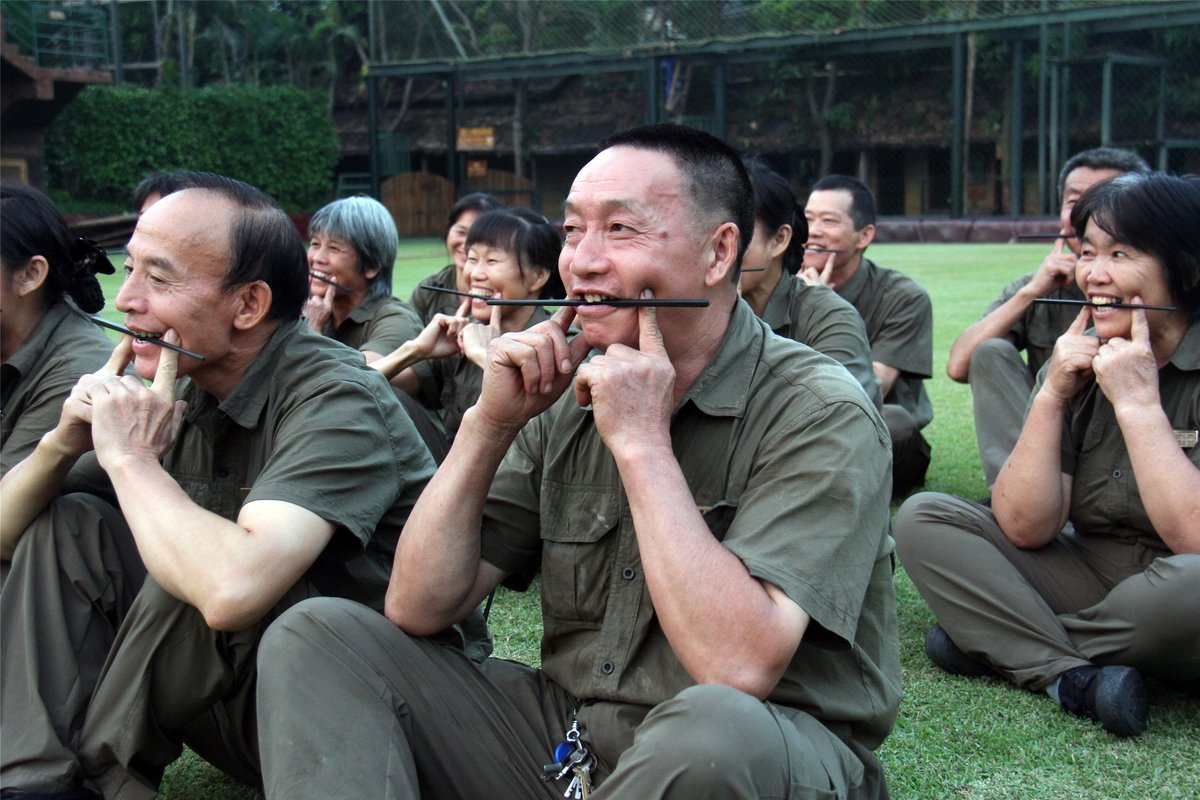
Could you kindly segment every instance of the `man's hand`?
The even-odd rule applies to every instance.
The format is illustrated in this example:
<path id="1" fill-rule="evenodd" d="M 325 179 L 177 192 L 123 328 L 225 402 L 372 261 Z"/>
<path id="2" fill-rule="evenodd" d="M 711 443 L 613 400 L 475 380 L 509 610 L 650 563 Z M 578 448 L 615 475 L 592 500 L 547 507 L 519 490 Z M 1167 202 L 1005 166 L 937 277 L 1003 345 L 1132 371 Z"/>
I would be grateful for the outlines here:
<path id="1" fill-rule="evenodd" d="M 1066 248 L 1066 240 L 1060 237 L 1056 239 L 1050 252 L 1043 260 L 1026 287 L 1035 298 L 1046 297 L 1055 291 L 1071 284 L 1075 281 L 1076 254 Z"/>
<path id="2" fill-rule="evenodd" d="M 823 268 L 819 272 L 816 268 L 808 266 L 804 267 L 799 273 L 802 280 L 809 285 L 816 286 L 830 286 L 836 254 L 829 251 Z"/>
<path id="3" fill-rule="evenodd" d="M 487 325 L 474 324 L 465 326 L 458 331 L 458 345 L 464 356 L 481 369 L 486 365 L 489 343 L 502 335 L 502 306 L 492 306 L 490 320 Z M 494 297 L 500 297 L 498 292 Z"/>
<path id="4" fill-rule="evenodd" d="M 332 314 L 334 298 L 337 290 L 333 285 L 325 285 L 322 296 L 311 295 L 305 303 L 302 313 L 310 329 L 319 334 L 323 334 L 326 325 Z"/>
<path id="5" fill-rule="evenodd" d="M 1141 309 L 1131 309 L 1131 341 L 1118 337 L 1109 340 L 1099 348 L 1092 362 L 1092 370 L 1106 397 L 1118 408 L 1123 406 L 1147 408 L 1161 408 L 1158 369 L 1155 356 L 1151 348 L 1150 333 L 1145 311 Z M 1131 303 L 1140 304 L 1144 301 L 1138 296 L 1133 296 Z"/>
<path id="6" fill-rule="evenodd" d="M 611 345 L 606 352 L 580 367 L 575 377 L 574 386 L 576 400 L 581 406 L 592 405 L 596 427 L 607 447 L 616 455 L 633 447 L 664 445 L 670 449 L 670 417 L 672 413 L 675 371 L 663 343 L 653 307 L 639 307 L 639 350 L 619 344 Z M 643 299 L 654 296 L 649 290 L 643 290 Z"/>
<path id="7" fill-rule="evenodd" d="M 121 376 L 115 373 L 90 385 L 86 391 L 92 407 L 92 434 L 99 463 L 107 470 L 120 458 L 158 461 L 173 445 L 181 425 L 186 403 L 175 399 L 178 353 L 166 348 L 161 349 L 153 383 L 148 387 L 135 375 Z M 164 333 L 164 340 L 174 344 L 181 343 L 178 334 L 172 329 Z"/>
<path id="8" fill-rule="evenodd" d="M 104 366 L 98 372 L 82 375 L 64 403 L 59 422 L 53 432 L 53 439 L 56 445 L 64 454 L 77 457 L 94 448 L 92 433 L 93 409 L 91 388 L 110 379 L 119 379 L 124 373 L 132 359 L 132 337 L 123 335 Z"/>
<path id="9" fill-rule="evenodd" d="M 1056 342 L 1041 391 L 1047 393 L 1059 403 L 1064 404 L 1082 388 L 1093 379 L 1093 362 L 1100 348 L 1100 342 L 1096 337 L 1084 335 L 1090 319 L 1090 308 L 1085 306 L 1068 329 Z"/>
<path id="10" fill-rule="evenodd" d="M 475 408 L 490 427 L 515 431 L 555 402 L 569 384 L 577 368 L 589 351 L 585 337 L 581 335 L 568 342 L 566 334 L 575 316 L 574 308 L 564 306 L 552 318 L 527 330 L 508 334 L 493 340 L 489 347 L 481 394 Z"/>

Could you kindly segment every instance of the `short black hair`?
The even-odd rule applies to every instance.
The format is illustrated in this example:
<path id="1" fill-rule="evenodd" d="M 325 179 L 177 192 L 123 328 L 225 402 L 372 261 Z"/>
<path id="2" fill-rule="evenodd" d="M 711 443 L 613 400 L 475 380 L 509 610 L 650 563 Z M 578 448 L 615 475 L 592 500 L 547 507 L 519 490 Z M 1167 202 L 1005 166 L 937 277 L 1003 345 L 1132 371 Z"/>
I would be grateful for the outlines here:
<path id="1" fill-rule="evenodd" d="M 876 222 L 876 208 L 875 199 L 872 193 L 865 183 L 858 179 L 847 175 L 831 174 L 819 180 L 812 188 L 811 192 L 836 190 L 848 192 L 851 197 L 851 214 L 855 230 L 862 230 Z"/>
<path id="2" fill-rule="evenodd" d="M 443 238 L 447 235 L 457 222 L 460 216 L 468 211 L 473 211 L 479 214 L 502 209 L 503 205 L 497 198 L 490 194 L 483 192 L 473 192 L 460 197 L 452 206 L 448 214 L 446 229 Z"/>
<path id="3" fill-rule="evenodd" d="M 1179 177 L 1153 172 L 1149 173 L 1128 173 L 1094 185 L 1081 196 L 1072 210 L 1070 222 L 1073 228 L 1082 234 L 1090 220 L 1115 240 L 1155 257 L 1163 267 L 1172 302 L 1186 311 L 1190 320 L 1200 319 L 1200 224 L 1200 176 Z"/>
<path id="4" fill-rule="evenodd" d="M 106 302 L 95 273 L 113 274 L 114 270 L 104 251 L 89 240 L 73 235 L 55 204 L 44 194 L 32 186 L 16 183 L 0 182 L 0 257 L 7 271 L 14 273 L 25 267 L 34 256 L 43 256 L 49 265 L 48 275 L 43 285 L 47 308 L 67 293 L 83 311 L 94 313 L 102 309 Z"/>
<path id="5" fill-rule="evenodd" d="M 638 127 L 606 137 L 598 144 L 601 150 L 621 146 L 666 153 L 672 158 L 688 184 L 685 188 L 693 203 L 705 217 L 735 224 L 739 232 L 739 244 L 732 276 L 736 283 L 744 253 L 752 238 L 755 218 L 751 183 L 740 156 L 734 148 L 715 136 L 697 129 L 668 123 Z"/>
<path id="6" fill-rule="evenodd" d="M 206 188 L 224 181 L 224 176 L 209 172 L 189 170 L 174 170 L 172 171 L 158 171 L 149 173 L 139 182 L 134 191 L 135 208 L 140 212 L 148 198 L 156 194 L 161 198 L 186 188 Z"/>
<path id="7" fill-rule="evenodd" d="M 782 266 L 790 274 L 797 274 L 802 261 L 803 245 L 808 236 L 807 221 L 802 211 L 797 209 L 797 199 L 790 185 L 785 178 L 759 158 L 753 158 L 745 162 L 753 190 L 756 220 L 762 222 L 767 236 L 773 236 L 784 224 L 793 228 L 792 238 L 783 256 Z"/>
<path id="8" fill-rule="evenodd" d="M 516 256 L 518 267 L 523 275 L 527 268 L 546 270 L 550 274 L 538 296 L 542 298 L 561 298 L 565 292 L 558 270 L 558 258 L 562 245 L 558 230 L 542 215 L 528 208 L 514 208 L 490 211 L 480 215 L 470 228 L 466 242 L 467 249 L 478 243 L 503 250 Z"/>
<path id="9" fill-rule="evenodd" d="M 1122 173 L 1132 173 L 1145 174 L 1151 171 L 1149 164 L 1138 154 L 1128 150 L 1108 147 L 1100 147 L 1081 151 L 1067 160 L 1060 171 L 1058 182 L 1058 195 L 1061 200 L 1065 189 L 1065 182 L 1070 172 L 1081 167 L 1098 170 L 1102 169 L 1118 171 Z"/>
<path id="10" fill-rule="evenodd" d="M 264 192 L 241 181 L 212 173 L 190 173 L 202 177 L 203 185 L 190 187 L 186 190 L 214 193 L 232 203 L 236 208 L 235 220 L 230 235 L 231 263 L 224 277 L 222 288 L 227 291 L 248 283 L 261 280 L 272 289 L 272 302 L 268 318 L 285 320 L 298 319 L 308 295 L 308 266 L 304 245 L 292 221 L 271 197 Z"/>

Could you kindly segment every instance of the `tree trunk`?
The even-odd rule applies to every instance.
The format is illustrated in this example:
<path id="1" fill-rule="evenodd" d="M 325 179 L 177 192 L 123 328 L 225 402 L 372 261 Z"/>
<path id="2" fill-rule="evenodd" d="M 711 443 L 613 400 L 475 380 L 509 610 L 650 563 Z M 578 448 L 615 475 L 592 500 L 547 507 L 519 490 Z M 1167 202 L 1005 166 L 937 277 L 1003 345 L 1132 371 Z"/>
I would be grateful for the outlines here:
<path id="1" fill-rule="evenodd" d="M 821 103 L 817 104 L 815 83 L 818 77 L 814 66 L 810 65 L 805 82 L 806 97 L 813 122 L 820 152 L 820 159 L 818 175 L 823 177 L 831 172 L 834 146 L 832 134 L 828 121 L 828 113 L 832 107 L 836 83 L 836 63 L 831 61 L 826 64 L 826 82 Z"/>

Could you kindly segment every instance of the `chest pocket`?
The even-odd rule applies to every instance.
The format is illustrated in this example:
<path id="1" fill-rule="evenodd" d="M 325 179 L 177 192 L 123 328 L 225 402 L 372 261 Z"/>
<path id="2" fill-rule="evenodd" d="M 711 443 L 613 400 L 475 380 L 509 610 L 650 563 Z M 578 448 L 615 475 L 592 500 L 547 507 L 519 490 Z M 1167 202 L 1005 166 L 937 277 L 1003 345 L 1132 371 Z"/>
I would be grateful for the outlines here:
<path id="1" fill-rule="evenodd" d="M 581 622 L 599 625 L 604 616 L 612 560 L 619 545 L 621 521 L 626 506 L 619 493 L 606 488 L 544 485 L 541 496 L 542 580 L 541 588 L 543 615 L 560 621 Z M 632 537 L 632 524 L 628 528 Z"/>

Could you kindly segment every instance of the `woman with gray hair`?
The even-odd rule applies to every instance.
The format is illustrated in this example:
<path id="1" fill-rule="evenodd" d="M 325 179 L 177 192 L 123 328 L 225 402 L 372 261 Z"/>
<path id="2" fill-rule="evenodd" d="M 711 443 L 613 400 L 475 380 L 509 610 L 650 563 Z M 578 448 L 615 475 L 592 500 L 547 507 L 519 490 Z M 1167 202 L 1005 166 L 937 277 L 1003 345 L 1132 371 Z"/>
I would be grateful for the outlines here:
<path id="1" fill-rule="evenodd" d="M 320 209 L 310 220 L 308 257 L 311 295 L 304 308 L 304 315 L 311 329 L 361 351 L 368 364 L 421 332 L 423 326 L 415 311 L 406 303 L 392 296 L 392 272 L 398 246 L 398 234 L 391 213 L 378 201 L 369 197 L 360 196 L 336 200 Z"/>

